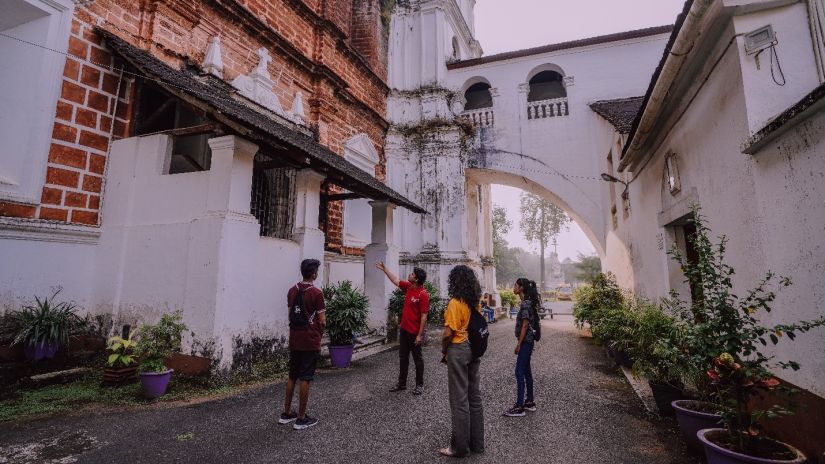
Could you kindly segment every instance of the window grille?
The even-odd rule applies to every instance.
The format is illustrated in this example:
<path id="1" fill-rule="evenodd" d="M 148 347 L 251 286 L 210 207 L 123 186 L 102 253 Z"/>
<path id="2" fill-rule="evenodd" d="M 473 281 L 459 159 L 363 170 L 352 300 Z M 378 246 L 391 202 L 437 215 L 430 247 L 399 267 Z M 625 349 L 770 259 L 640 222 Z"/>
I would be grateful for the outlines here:
<path id="1" fill-rule="evenodd" d="M 295 182 L 296 170 L 289 168 L 268 168 L 254 167 L 253 172 L 251 212 L 258 220 L 260 224 L 260 236 L 284 239 L 291 239 L 295 213 Z"/>

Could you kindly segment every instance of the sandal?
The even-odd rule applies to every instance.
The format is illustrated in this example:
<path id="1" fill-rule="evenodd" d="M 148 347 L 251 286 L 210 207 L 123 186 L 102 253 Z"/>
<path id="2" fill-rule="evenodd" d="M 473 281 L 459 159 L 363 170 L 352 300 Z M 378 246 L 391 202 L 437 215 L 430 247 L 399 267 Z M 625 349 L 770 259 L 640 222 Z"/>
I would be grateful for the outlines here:
<path id="1" fill-rule="evenodd" d="M 446 457 L 451 458 L 455 457 L 455 453 L 448 447 L 446 448 L 442 448 L 437 452 L 443 456 L 448 456 Z"/>

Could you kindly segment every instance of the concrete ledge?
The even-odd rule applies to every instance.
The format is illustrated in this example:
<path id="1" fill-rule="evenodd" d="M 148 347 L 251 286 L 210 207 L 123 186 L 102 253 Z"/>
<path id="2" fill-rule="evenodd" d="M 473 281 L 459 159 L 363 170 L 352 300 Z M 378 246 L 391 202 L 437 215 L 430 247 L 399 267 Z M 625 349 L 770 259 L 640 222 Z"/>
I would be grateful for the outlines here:
<path id="1" fill-rule="evenodd" d="M 646 410 L 650 413 L 658 416 L 660 414 L 649 385 L 647 379 L 643 378 L 638 378 L 634 376 L 631 370 L 621 365 L 621 369 L 625 377 L 643 404 Z"/>

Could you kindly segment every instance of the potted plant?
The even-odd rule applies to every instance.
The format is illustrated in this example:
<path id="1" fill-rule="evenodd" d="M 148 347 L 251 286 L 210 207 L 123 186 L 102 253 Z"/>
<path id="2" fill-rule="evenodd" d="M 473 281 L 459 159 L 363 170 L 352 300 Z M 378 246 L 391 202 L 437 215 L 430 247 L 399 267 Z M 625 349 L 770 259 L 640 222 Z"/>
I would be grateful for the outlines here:
<path id="1" fill-rule="evenodd" d="M 137 368 L 137 360 L 133 353 L 136 343 L 132 338 L 131 332 L 126 339 L 120 336 L 114 336 L 109 338 L 107 344 L 107 350 L 109 354 L 107 358 L 107 366 L 104 370 L 103 379 L 103 385 L 111 386 L 120 385 L 134 379 Z"/>
<path id="2" fill-rule="evenodd" d="M 144 325 L 140 328 L 138 341 L 135 350 L 140 359 L 139 368 L 143 395 L 148 398 L 157 398 L 164 395 L 173 371 L 165 366 L 166 359 L 175 352 L 180 351 L 182 334 L 186 327 L 181 321 L 182 317 L 179 311 L 173 314 L 164 314 L 156 325 Z"/>
<path id="3" fill-rule="evenodd" d="M 60 289 L 49 298 L 40 299 L 35 296 L 35 305 L 24 307 L 20 310 L 12 311 L 9 316 L 12 324 L 15 329 L 15 336 L 11 345 L 22 344 L 26 357 L 36 361 L 46 358 L 53 358 L 61 346 L 68 346 L 69 337 L 73 329 L 81 324 L 81 320 L 76 314 L 76 306 L 68 302 L 54 302 Z"/>
<path id="4" fill-rule="evenodd" d="M 755 408 L 751 400 L 758 395 L 784 389 L 770 371 L 776 368 L 799 369 L 799 364 L 792 361 L 774 363 L 761 349 L 770 342 L 776 344 L 784 336 L 792 341 L 797 334 L 825 325 L 825 318 L 792 324 L 783 324 L 770 327 L 762 324 L 756 315 L 761 311 L 770 312 L 777 295 L 771 288 L 775 281 L 781 289 L 792 284 L 788 278 L 780 278 L 769 272 L 757 286 L 741 297 L 733 293 L 732 277 L 735 270 L 724 261 L 727 240 L 722 236 L 718 244 L 712 244 L 698 206 L 694 206 L 693 217 L 697 233 L 690 239 L 698 259 L 691 263 L 675 249 L 670 252 L 681 266 L 693 293 L 692 303 L 681 302 L 675 294 L 670 303 L 683 334 L 677 344 L 679 348 L 676 363 L 693 382 L 701 394 L 715 406 L 724 428 L 701 429 L 697 434 L 710 464 L 757 462 L 762 463 L 803 462 L 804 458 L 797 449 L 764 436 L 762 421 L 793 412 L 779 403 L 764 409 Z M 681 408 L 691 410 L 691 403 Z"/>
<path id="5" fill-rule="evenodd" d="M 501 299 L 502 307 L 508 311 L 508 317 L 513 318 L 514 308 L 519 305 L 519 299 L 517 295 L 515 295 L 511 289 L 499 290 L 499 294 Z"/>
<path id="6" fill-rule="evenodd" d="M 344 281 L 339 284 L 323 288 L 326 306 L 326 328 L 330 341 L 329 345 L 330 359 L 333 366 L 339 368 L 345 368 L 350 365 L 353 351 L 353 335 L 368 328 L 367 322 L 369 311 L 369 301 L 365 295 L 353 287 L 351 281 Z"/>

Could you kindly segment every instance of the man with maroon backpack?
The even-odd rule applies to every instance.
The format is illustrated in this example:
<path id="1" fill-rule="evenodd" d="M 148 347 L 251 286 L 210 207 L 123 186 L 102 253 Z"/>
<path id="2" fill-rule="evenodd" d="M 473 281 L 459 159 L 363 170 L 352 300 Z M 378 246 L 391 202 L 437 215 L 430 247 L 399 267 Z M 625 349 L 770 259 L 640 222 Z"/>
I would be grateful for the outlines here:
<path id="1" fill-rule="evenodd" d="M 286 424 L 293 422 L 293 429 L 300 430 L 317 425 L 318 419 L 310 417 L 306 412 L 311 382 L 313 381 L 320 350 L 321 338 L 326 325 L 324 297 L 322 291 L 313 285 L 318 276 L 320 261 L 313 259 L 305 259 L 301 264 L 301 272 L 303 280 L 290 289 L 287 296 L 288 302 L 290 332 L 289 339 L 289 380 L 287 384 L 284 410 L 279 419 L 279 423 Z M 300 380 L 299 399 L 299 408 L 297 414 L 292 409 L 292 401 L 295 385 Z"/>
<path id="2" fill-rule="evenodd" d="M 399 328 L 399 350 L 400 366 L 398 382 L 390 391 L 397 392 L 406 390 L 407 377 L 409 366 L 409 355 L 412 354 L 416 372 L 416 384 L 413 395 L 421 395 L 423 391 L 424 365 L 422 351 L 423 340 L 429 308 L 429 295 L 424 286 L 427 276 L 425 270 L 415 267 L 406 280 L 400 280 L 397 276 L 387 269 L 383 262 L 377 262 L 376 267 L 385 273 L 391 282 L 405 292 L 405 298 Z"/>

